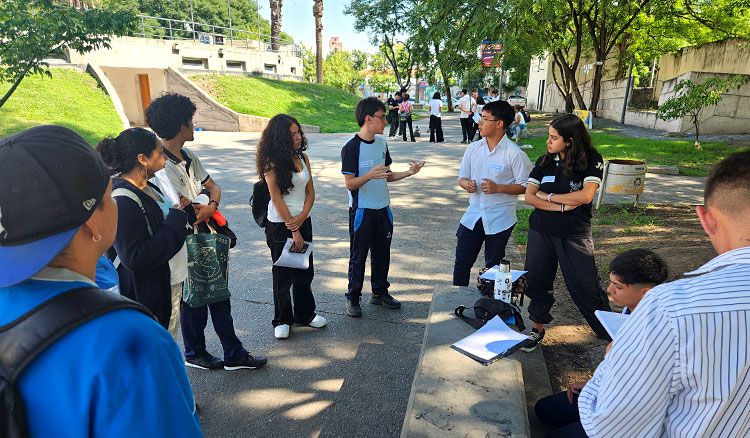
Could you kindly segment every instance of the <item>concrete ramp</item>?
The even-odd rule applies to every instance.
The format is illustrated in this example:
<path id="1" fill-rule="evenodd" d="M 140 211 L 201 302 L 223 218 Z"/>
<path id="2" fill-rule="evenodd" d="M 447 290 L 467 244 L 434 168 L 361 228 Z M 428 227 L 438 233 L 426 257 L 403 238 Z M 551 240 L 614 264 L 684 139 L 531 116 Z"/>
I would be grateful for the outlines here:
<path id="1" fill-rule="evenodd" d="M 197 127 L 207 131 L 242 132 L 261 132 L 268 124 L 269 118 L 238 113 L 219 103 L 174 67 L 158 68 L 149 68 L 95 65 L 89 64 L 88 69 L 91 74 L 96 77 L 109 94 L 112 99 L 125 127 L 136 126 L 145 126 L 145 109 L 151 101 L 166 93 L 177 93 L 189 97 L 198 108 L 193 121 Z M 320 126 L 302 125 L 303 130 L 307 133 L 320 133 Z"/>

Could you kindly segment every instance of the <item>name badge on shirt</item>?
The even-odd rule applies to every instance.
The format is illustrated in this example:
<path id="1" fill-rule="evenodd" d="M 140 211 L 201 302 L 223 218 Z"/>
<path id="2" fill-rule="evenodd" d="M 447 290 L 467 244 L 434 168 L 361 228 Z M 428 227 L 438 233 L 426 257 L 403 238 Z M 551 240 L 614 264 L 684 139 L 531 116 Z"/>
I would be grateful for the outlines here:
<path id="1" fill-rule="evenodd" d="M 365 161 L 361 161 L 360 163 L 360 167 L 362 168 L 369 167 L 373 167 L 373 160 L 369 160 Z"/>
<path id="2" fill-rule="evenodd" d="M 555 176 L 553 175 L 549 176 L 544 176 L 541 183 L 543 184 L 548 183 L 554 183 L 555 181 Z"/>
<path id="3" fill-rule="evenodd" d="M 491 163 L 490 166 L 490 168 L 498 171 L 501 172 L 504 170 L 504 165 Z"/>

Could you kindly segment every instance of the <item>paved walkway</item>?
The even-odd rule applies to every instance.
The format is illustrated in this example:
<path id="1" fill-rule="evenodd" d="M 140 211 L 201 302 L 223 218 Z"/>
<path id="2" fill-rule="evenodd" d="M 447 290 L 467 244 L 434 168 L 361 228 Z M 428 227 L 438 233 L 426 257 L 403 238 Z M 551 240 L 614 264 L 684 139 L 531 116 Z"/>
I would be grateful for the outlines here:
<path id="1" fill-rule="evenodd" d="M 263 232 L 254 222 L 247 202 L 255 180 L 255 151 L 259 134 L 247 133 L 198 132 L 192 147 L 223 191 L 221 210 L 238 236 L 238 245 L 231 251 L 230 268 L 233 313 L 239 336 L 251 353 L 269 357 L 268 367 L 257 371 L 215 372 L 187 369 L 201 412 L 202 425 L 207 437 L 256 436 L 345 437 L 394 437 L 399 435 L 422 342 L 426 319 L 435 286 L 450 284 L 455 244 L 455 230 L 469 199 L 457 186 L 456 177 L 465 146 L 460 144 L 460 129 L 456 115 L 445 115 L 446 143 L 428 143 L 426 118 L 415 122 L 424 134 L 415 142 L 389 141 L 395 171 L 406 169 L 409 158 L 428 162 L 418 176 L 389 185 L 395 222 L 390 273 L 391 291 L 404 305 L 399 312 L 368 305 L 369 286 L 366 282 L 363 304 L 364 318 L 352 319 L 342 313 L 347 282 L 348 242 L 347 194 L 340 171 L 339 149 L 351 134 L 311 134 L 309 154 L 316 187 L 316 203 L 312 213 L 316 245 L 314 290 L 319 312 L 329 320 L 329 326 L 321 330 L 293 326 L 290 338 L 279 342 L 272 334 L 273 299 L 271 293 L 270 257 Z M 648 175 L 643 202 L 668 202 L 679 192 L 684 202 L 700 202 L 700 180 Z M 206 332 L 210 352 L 220 354 L 221 346 L 210 328 Z"/>

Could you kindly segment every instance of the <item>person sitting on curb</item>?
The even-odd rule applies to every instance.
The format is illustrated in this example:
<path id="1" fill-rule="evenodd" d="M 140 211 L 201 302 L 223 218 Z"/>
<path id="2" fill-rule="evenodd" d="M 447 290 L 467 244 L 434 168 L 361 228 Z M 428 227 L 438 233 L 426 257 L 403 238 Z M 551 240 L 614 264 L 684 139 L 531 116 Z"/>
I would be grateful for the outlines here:
<path id="1" fill-rule="evenodd" d="M 588 436 L 605 438 L 626 436 L 637 437 L 750 437 L 750 412 L 747 408 L 750 391 L 750 348 L 747 329 L 750 325 L 750 303 L 748 291 L 750 283 L 750 195 L 750 150 L 731 155 L 714 166 L 706 179 L 703 206 L 696 206 L 696 212 L 718 256 L 690 273 L 690 277 L 655 287 L 639 303 L 637 309 L 619 330 L 610 350 L 580 394 L 578 404 L 582 426 Z"/>
<path id="2" fill-rule="evenodd" d="M 631 314 L 649 290 L 665 281 L 668 276 L 668 267 L 661 257 L 649 250 L 643 249 L 632 249 L 619 254 L 610 262 L 610 284 L 607 291 L 616 305 L 623 307 L 623 314 Z M 547 436 L 554 438 L 582 437 L 586 436 L 581 425 L 577 403 L 578 395 L 587 382 L 571 383 L 567 390 L 540 399 L 535 406 L 535 413 L 541 421 L 559 429 Z"/>

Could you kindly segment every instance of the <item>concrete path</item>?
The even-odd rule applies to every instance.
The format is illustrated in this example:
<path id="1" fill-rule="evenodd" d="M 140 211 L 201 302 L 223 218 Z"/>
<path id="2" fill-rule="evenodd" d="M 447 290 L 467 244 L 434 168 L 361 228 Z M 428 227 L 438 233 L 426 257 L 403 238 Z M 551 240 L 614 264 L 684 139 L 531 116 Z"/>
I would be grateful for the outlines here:
<path id="1" fill-rule="evenodd" d="M 408 159 L 428 161 L 419 175 L 389 185 L 395 222 L 390 271 L 391 293 L 404 303 L 402 310 L 392 311 L 370 305 L 367 272 L 363 303 L 364 318 L 354 320 L 342 313 L 347 280 L 348 245 L 347 194 L 340 171 L 340 148 L 352 134 L 309 134 L 311 164 L 316 186 L 316 202 L 312 215 L 316 246 L 314 291 L 319 313 L 329 319 L 329 325 L 322 329 L 295 326 L 289 339 L 280 341 L 273 338 L 270 255 L 262 229 L 253 222 L 248 201 L 255 180 L 255 152 L 259 133 L 198 132 L 191 146 L 222 190 L 221 210 L 238 236 L 238 245 L 231 251 L 229 268 L 233 313 L 239 337 L 252 354 L 268 356 L 269 365 L 258 371 L 206 371 L 187 369 L 201 412 L 202 426 L 207 437 L 256 436 L 325 437 L 395 437 L 400 434 L 435 286 L 450 284 L 455 244 L 455 230 L 468 202 L 468 195 L 459 189 L 455 181 L 464 148 L 456 115 L 445 115 L 444 124 L 446 143 L 428 143 L 427 118 L 414 122 L 424 133 L 416 142 L 388 141 L 396 172 L 407 168 Z M 662 177 L 665 193 L 683 190 L 685 202 L 697 202 L 700 183 L 668 176 L 648 176 L 645 189 L 650 193 Z M 210 325 L 206 332 L 209 351 L 220 356 L 221 347 Z M 656 192 L 653 199 L 643 196 L 643 202 L 662 202 Z"/>

